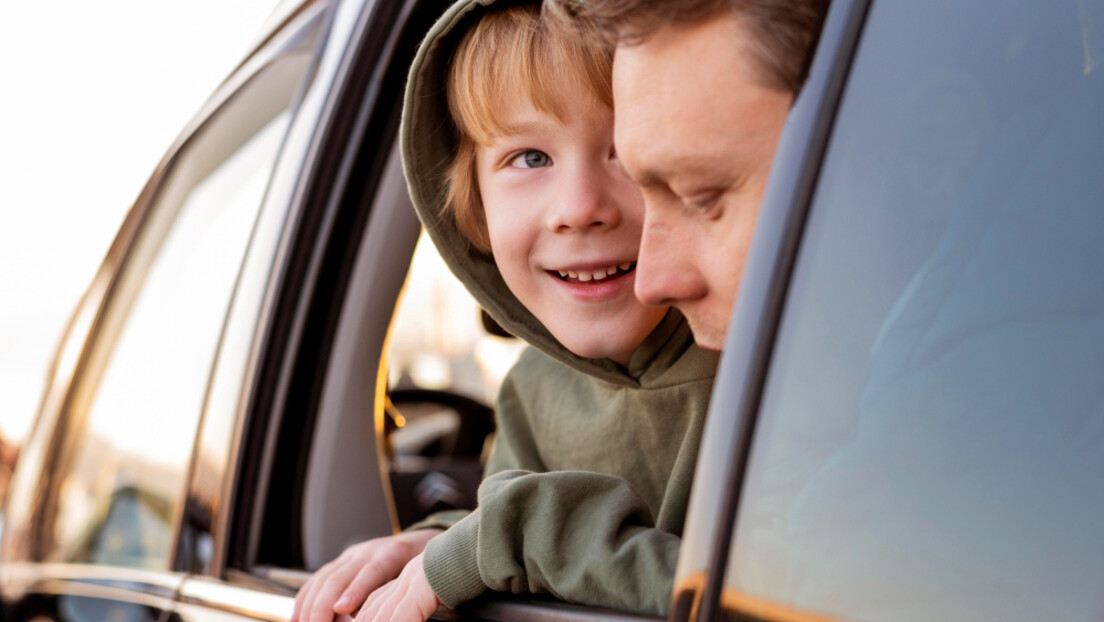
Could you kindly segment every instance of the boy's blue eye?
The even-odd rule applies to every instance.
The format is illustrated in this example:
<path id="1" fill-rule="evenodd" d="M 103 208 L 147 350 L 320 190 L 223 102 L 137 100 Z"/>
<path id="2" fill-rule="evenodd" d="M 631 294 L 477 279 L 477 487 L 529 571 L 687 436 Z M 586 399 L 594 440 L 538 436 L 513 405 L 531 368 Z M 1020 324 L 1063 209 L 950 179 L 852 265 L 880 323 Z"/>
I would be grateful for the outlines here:
<path id="1" fill-rule="evenodd" d="M 514 167 L 521 168 L 538 168 L 547 166 L 551 164 L 550 157 L 542 151 L 536 150 L 527 150 L 514 157 L 510 164 Z"/>

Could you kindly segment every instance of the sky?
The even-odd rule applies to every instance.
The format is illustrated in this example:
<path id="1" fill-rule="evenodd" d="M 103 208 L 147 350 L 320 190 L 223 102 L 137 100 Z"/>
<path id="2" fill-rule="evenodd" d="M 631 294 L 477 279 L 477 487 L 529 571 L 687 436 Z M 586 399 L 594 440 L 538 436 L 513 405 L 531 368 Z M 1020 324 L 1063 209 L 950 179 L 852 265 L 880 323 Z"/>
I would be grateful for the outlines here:
<path id="1" fill-rule="evenodd" d="M 175 138 L 213 90 L 243 57 L 277 0 L 103 0 L 99 2 L 64 0 L 57 2 L 11 2 L 0 8 L 0 247 L 0 435 L 18 443 L 27 433 L 43 390 L 48 365 L 66 321 L 96 271 L 128 209 Z"/>

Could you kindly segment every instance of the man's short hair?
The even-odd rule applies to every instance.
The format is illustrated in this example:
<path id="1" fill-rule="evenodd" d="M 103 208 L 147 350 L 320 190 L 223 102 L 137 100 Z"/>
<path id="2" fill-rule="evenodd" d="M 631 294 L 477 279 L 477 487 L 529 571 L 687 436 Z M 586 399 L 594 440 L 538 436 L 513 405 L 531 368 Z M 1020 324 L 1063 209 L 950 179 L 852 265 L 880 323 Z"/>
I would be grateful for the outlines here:
<path id="1" fill-rule="evenodd" d="M 538 4 L 522 4 L 491 10 L 466 32 L 453 55 L 448 68 L 446 96 L 451 119 L 460 134 L 457 147 L 446 174 L 447 195 L 444 209 L 451 214 L 460 232 L 481 252 L 491 253 L 485 216 L 476 178 L 475 156 L 477 145 L 489 145 L 506 131 L 502 115 L 512 103 L 527 98 L 537 110 L 550 114 L 562 120 L 567 103 L 563 99 L 564 85 L 579 83 L 599 101 L 612 108 L 612 49 L 584 19 L 571 29 L 550 27 Z"/>
<path id="2" fill-rule="evenodd" d="M 730 11 L 748 31 L 752 40 L 744 43 L 757 60 L 764 86 L 796 93 L 804 79 L 810 54 L 828 5 L 828 0 L 546 0 L 549 9 L 563 21 L 570 21 L 582 17 L 592 20 L 610 37 L 622 44 L 631 45 L 645 39 L 666 24 L 696 22 L 724 11 Z"/>

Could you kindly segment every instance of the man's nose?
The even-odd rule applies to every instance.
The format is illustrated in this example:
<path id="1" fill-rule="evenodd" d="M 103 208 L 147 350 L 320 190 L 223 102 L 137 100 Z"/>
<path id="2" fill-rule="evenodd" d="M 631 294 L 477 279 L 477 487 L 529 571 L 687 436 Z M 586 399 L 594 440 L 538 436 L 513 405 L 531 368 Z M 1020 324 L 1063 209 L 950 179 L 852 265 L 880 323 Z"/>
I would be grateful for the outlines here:
<path id="1" fill-rule="evenodd" d="M 693 241 L 681 235 L 676 223 L 663 222 L 646 217 L 643 229 L 635 273 L 634 294 L 643 304 L 654 306 L 678 306 L 704 297 L 707 292 L 707 285 L 696 263 L 696 246 Z"/>
<path id="2" fill-rule="evenodd" d="M 582 167 L 568 175 L 568 179 L 559 195 L 553 199 L 554 203 L 547 215 L 546 225 L 549 230 L 555 232 L 584 231 L 594 228 L 613 227 L 619 224 L 621 220 L 620 207 L 612 192 L 612 177 L 603 171 L 596 171 L 591 167 Z"/>

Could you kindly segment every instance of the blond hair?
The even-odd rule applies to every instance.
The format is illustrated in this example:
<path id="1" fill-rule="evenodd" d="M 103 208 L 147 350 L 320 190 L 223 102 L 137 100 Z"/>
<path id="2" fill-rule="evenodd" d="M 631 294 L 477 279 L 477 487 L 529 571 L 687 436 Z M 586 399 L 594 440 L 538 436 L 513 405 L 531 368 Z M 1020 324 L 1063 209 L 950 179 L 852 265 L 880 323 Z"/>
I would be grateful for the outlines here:
<path id="1" fill-rule="evenodd" d="M 566 103 L 562 94 L 566 84 L 581 84 L 599 100 L 612 108 L 612 49 L 590 31 L 589 23 L 579 21 L 577 32 L 550 26 L 538 4 L 511 6 L 486 13 L 465 34 L 452 57 L 448 71 L 446 94 L 450 116 L 459 133 L 458 145 L 446 173 L 445 211 L 452 216 L 460 232 L 481 252 L 490 253 L 490 242 L 476 175 L 476 145 L 488 146 L 507 131 L 502 115 L 512 101 L 527 96 L 536 110 L 564 120 Z"/>

